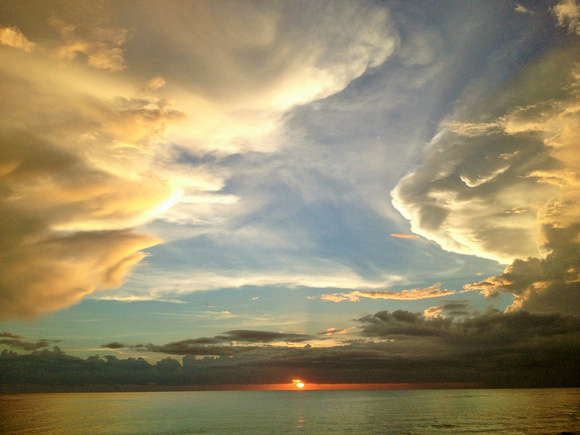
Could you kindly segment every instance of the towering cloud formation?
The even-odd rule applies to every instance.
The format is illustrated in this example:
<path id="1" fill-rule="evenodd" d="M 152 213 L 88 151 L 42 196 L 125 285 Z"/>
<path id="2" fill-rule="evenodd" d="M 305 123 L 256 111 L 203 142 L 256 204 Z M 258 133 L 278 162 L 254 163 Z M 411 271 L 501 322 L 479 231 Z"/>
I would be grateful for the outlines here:
<path id="1" fill-rule="evenodd" d="M 509 264 L 504 274 L 465 287 L 469 290 L 481 289 L 488 297 L 504 292 L 515 295 L 514 308 L 524 308 L 537 311 L 572 311 L 578 306 L 580 294 L 580 137 L 580 73 L 575 62 L 580 53 L 580 47 L 575 44 L 543 59 L 474 113 L 458 115 L 446 124 L 432 142 L 424 166 L 402 179 L 392 193 L 394 205 L 411 221 L 414 231 L 436 242 L 449 251 L 481 256 Z M 529 91 L 537 83 L 542 83 L 541 89 Z"/>
<path id="2" fill-rule="evenodd" d="M 179 119 L 182 115 L 167 108 L 163 101 L 152 98 L 116 98 L 103 96 L 104 92 L 92 89 L 95 85 L 83 71 L 53 68 L 51 57 L 39 49 L 39 55 L 8 49 L 0 50 L 2 86 L 0 90 L 3 101 L 11 101 L 0 108 L 0 229 L 0 318 L 33 317 L 47 310 L 55 310 L 77 302 L 85 295 L 99 289 L 119 286 L 131 268 L 147 255 L 142 250 L 160 242 L 157 238 L 135 233 L 130 228 L 146 221 L 170 204 L 177 191 L 174 186 L 150 172 L 149 154 L 166 123 Z M 41 81 L 37 79 L 40 69 L 46 71 Z"/>
<path id="3" fill-rule="evenodd" d="M 115 1 L 96 6 L 88 2 L 46 2 L 36 3 L 33 17 L 24 5 L 14 2 L 0 4 L 0 10 L 9 9 L 12 23 L 0 28 L 0 98 L 5 102 L 0 109 L 0 304 L 0 318 L 28 317 L 70 305 L 96 289 L 119 286 L 132 267 L 146 255 L 142 250 L 159 243 L 158 238 L 135 233 L 134 229 L 158 217 L 183 195 L 184 201 L 167 220 L 185 216 L 194 221 L 197 214 L 222 205 L 208 194 L 222 188 L 227 174 L 222 170 L 184 168 L 174 149 L 221 154 L 279 148 L 275 134 L 283 123 L 283 116 L 290 108 L 340 91 L 369 68 L 380 65 L 396 49 L 397 39 L 385 9 L 349 3 L 287 5 L 283 2 L 256 7 L 250 4 L 211 2 L 174 2 L 160 10 L 155 3 L 145 3 L 138 9 Z"/>

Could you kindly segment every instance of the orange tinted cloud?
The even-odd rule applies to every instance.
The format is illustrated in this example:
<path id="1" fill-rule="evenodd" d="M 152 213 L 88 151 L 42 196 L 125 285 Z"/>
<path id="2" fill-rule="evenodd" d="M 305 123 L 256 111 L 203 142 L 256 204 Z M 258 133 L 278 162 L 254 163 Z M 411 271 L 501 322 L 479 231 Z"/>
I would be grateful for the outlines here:
<path id="1" fill-rule="evenodd" d="M 392 237 L 404 239 L 415 239 L 420 238 L 420 236 L 412 234 L 393 233 L 389 235 Z"/>
<path id="2" fill-rule="evenodd" d="M 329 335 L 340 334 L 344 334 L 348 333 L 348 329 L 340 329 L 334 328 L 330 328 L 325 331 L 319 334 L 320 335 Z"/>
<path id="3" fill-rule="evenodd" d="M 440 290 L 440 282 L 429 287 L 421 289 L 413 289 L 397 291 L 355 291 L 347 293 L 323 294 L 325 295 L 307 297 L 310 299 L 320 299 L 326 301 L 338 302 L 347 301 L 355 302 L 360 301 L 361 298 L 394 300 L 416 300 L 441 297 L 452 295 L 456 293 L 455 291 L 444 289 L 446 290 Z"/>
<path id="4" fill-rule="evenodd" d="M 35 44 L 28 40 L 17 27 L 0 27 L 0 45 L 5 45 L 13 48 L 20 49 L 26 52 L 30 52 L 34 48 Z"/>
<path id="5" fill-rule="evenodd" d="M 1 49 L 0 56 L 2 64 L 0 98 L 13 103 L 0 107 L 0 250 L 0 319 L 29 318 L 79 302 L 83 297 L 95 291 L 120 286 L 130 272 L 147 254 L 142 251 L 161 242 L 159 238 L 136 233 L 133 228 L 146 222 L 172 204 L 179 195 L 179 190 L 171 181 L 160 176 L 151 163 L 151 156 L 167 123 L 178 120 L 182 115 L 168 108 L 167 102 L 149 97 L 116 97 L 107 93 L 108 77 L 101 82 L 79 70 L 58 68 L 44 50 L 15 50 Z M 93 63 L 105 62 L 102 56 L 89 61 Z M 47 72 L 39 80 L 37 70 Z M 3 42 L 6 46 L 6 32 L 2 32 Z M 105 39 L 115 35 L 102 34 Z"/>

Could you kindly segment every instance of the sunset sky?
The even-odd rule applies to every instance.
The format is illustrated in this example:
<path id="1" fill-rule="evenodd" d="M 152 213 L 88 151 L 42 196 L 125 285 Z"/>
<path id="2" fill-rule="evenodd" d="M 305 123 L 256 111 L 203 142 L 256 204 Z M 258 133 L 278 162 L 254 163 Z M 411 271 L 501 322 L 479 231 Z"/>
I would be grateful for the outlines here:
<path id="1" fill-rule="evenodd" d="M 57 346 L 66 354 L 86 359 L 94 354 L 144 358 L 152 364 L 167 357 L 226 356 L 229 364 L 283 371 L 289 380 L 326 374 L 314 382 L 471 382 L 485 369 L 492 378 L 529 377 L 539 366 L 576 374 L 580 342 L 580 3 L 576 0 L 542 1 L 483 0 L 479 1 L 38 1 L 4 0 L 0 2 L 0 348 L 24 354 Z"/>

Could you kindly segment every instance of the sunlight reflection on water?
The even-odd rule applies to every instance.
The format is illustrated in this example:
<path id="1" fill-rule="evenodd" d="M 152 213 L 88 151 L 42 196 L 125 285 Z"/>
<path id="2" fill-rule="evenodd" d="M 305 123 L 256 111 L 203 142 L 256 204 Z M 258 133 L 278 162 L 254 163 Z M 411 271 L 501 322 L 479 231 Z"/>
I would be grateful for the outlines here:
<path id="1" fill-rule="evenodd" d="M 463 390 L 365 391 L 257 391 L 110 393 L 10 394 L 0 395 L 0 434 L 164 434 L 291 433 L 295 432 L 318 433 L 476 433 L 541 434 L 580 430 L 580 389 L 543 389 L 539 390 Z"/>

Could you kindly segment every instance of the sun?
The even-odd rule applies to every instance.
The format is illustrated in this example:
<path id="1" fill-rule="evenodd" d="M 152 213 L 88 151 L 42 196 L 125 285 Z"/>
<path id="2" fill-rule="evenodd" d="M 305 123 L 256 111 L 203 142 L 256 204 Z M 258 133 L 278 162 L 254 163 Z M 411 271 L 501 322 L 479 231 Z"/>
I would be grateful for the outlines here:
<path id="1" fill-rule="evenodd" d="M 292 380 L 293 383 L 297 388 L 302 389 L 305 385 L 306 384 L 302 381 L 298 379 L 299 380 Z"/>

